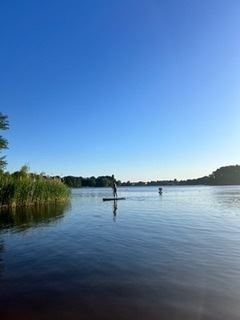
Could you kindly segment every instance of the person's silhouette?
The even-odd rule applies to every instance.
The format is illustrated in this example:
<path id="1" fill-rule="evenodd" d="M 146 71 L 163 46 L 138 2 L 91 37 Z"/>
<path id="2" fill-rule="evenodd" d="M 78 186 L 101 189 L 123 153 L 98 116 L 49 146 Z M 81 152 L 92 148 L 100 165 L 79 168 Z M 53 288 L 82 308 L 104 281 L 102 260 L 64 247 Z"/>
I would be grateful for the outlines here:
<path id="1" fill-rule="evenodd" d="M 117 198 L 117 185 L 113 174 L 112 176 L 112 182 L 113 196 L 115 198 Z"/>

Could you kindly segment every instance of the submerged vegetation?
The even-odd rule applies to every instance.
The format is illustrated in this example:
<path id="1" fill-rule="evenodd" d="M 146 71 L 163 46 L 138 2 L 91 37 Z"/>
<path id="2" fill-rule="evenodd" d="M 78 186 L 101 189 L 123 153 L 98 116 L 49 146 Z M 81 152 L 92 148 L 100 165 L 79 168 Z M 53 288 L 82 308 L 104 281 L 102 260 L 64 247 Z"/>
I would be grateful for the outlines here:
<path id="1" fill-rule="evenodd" d="M 47 177 L 46 176 L 28 173 L 25 166 L 21 170 L 16 172 L 12 174 L 6 173 L 0 173 L 0 207 L 7 207 L 25 206 L 34 205 L 41 205 L 46 203 L 55 202 L 66 202 L 69 198 L 70 192 L 67 186 L 62 183 L 60 179 Z"/>

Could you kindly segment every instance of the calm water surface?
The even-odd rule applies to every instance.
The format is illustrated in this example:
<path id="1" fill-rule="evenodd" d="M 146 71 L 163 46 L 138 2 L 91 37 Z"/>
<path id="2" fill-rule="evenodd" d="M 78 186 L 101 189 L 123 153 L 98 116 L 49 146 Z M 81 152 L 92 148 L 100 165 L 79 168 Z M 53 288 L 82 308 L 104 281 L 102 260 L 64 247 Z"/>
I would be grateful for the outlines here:
<path id="1" fill-rule="evenodd" d="M 107 319 L 122 320 L 126 319 L 209 320 L 240 320 L 240 187 L 164 187 L 162 197 L 158 193 L 156 187 L 121 188 L 118 193 L 127 199 L 114 204 L 110 202 L 102 202 L 102 198 L 112 195 L 110 189 L 73 189 L 71 203 L 67 206 L 41 208 L 36 212 L 31 209 L 0 215 L 0 319 Z"/>

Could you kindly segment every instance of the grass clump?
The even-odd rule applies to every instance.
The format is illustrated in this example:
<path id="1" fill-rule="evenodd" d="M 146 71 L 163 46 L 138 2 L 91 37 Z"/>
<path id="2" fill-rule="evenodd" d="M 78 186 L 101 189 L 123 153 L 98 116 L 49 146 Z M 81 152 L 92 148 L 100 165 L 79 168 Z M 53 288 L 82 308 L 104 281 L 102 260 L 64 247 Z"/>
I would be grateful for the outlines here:
<path id="1" fill-rule="evenodd" d="M 26 168 L 23 167 L 21 170 L 16 172 L 12 174 L 6 173 L 0 173 L 0 207 L 7 207 L 5 206 L 14 207 L 20 206 L 39 205 L 44 204 L 52 202 L 64 202 L 68 200 L 70 195 L 70 190 L 62 182 L 60 178 L 54 177 L 49 177 L 42 175 L 32 174 L 27 172 Z"/>

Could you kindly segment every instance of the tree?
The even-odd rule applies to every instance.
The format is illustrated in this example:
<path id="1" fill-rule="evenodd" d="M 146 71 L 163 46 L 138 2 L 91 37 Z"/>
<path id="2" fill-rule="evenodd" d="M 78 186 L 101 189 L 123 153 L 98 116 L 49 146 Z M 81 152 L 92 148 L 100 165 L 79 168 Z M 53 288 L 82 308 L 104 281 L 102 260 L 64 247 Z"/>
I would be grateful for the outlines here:
<path id="1" fill-rule="evenodd" d="M 8 117 L 0 112 L 0 130 L 7 130 L 9 127 Z M 0 135 L 0 153 L 1 153 L 3 149 L 7 149 L 8 145 L 8 141 Z M 3 157 L 0 157 L 0 170 L 2 171 L 5 167 L 7 163 L 5 160 L 5 156 L 1 156 Z"/>
<path id="2" fill-rule="evenodd" d="M 228 166 L 222 167 L 213 172 L 210 176 L 209 179 L 210 184 L 217 185 L 239 185 L 240 183 L 240 166 L 238 165 L 230 165 L 232 166 Z"/>

